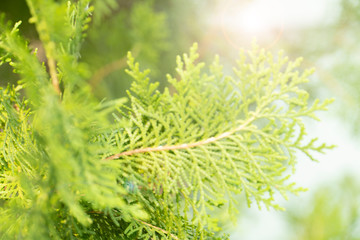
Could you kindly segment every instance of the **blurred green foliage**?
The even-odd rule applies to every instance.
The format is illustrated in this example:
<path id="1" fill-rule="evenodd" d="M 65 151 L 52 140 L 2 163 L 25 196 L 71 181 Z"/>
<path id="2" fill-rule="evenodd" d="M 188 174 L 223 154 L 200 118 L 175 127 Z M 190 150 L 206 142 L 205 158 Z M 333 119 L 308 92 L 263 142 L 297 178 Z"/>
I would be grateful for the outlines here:
<path id="1" fill-rule="evenodd" d="M 193 42 L 199 40 L 203 33 L 201 17 L 202 12 L 212 1 L 206 2 L 186 0 L 182 1 L 171 0 L 167 1 L 161 0 L 136 0 L 132 1 L 120 0 L 93 0 L 95 10 L 94 17 L 81 50 L 81 60 L 88 65 L 92 78 L 88 79 L 96 96 L 101 99 L 105 98 L 112 99 L 126 94 L 124 90 L 129 88 L 132 81 L 124 71 L 126 64 L 126 55 L 128 51 L 132 51 L 136 58 L 144 67 L 154 69 L 150 75 L 156 78 L 160 83 L 162 89 L 165 85 L 165 75 L 174 71 L 176 55 L 185 52 Z M 30 13 L 25 0 L 16 0 L 12 1 L 5 1 L 0 4 L 0 13 L 6 13 L 6 18 L 14 22 L 22 20 L 20 30 L 27 38 L 32 48 L 38 48 L 38 56 L 41 60 L 46 61 L 41 43 L 34 27 L 28 21 Z M 6 63 L 0 66 L 0 86 L 5 86 L 9 83 L 16 83 L 18 77 Z"/>
<path id="2" fill-rule="evenodd" d="M 13 21 L 17 21 L 21 20 L 23 23 L 20 28 L 23 33 L 29 38 L 33 38 L 37 36 L 34 26 L 27 22 L 30 17 L 30 13 L 25 1 L 26 0 L 14 0 L 12 1 L 1 1 L 0 8 L 0 13 L 6 13 L 6 18 Z M 15 84 L 19 78 L 17 75 L 12 72 L 12 68 L 7 64 L 0 65 L 0 86 L 6 86 L 8 83 Z"/>
<path id="3" fill-rule="evenodd" d="M 327 22 L 322 23 L 309 28 L 299 29 L 295 29 L 288 34 L 284 35 L 281 43 L 291 56 L 304 56 L 309 65 L 316 66 L 318 78 L 318 85 L 312 87 L 317 96 L 322 95 L 333 95 L 337 100 L 334 106 L 337 106 L 337 111 L 333 111 L 335 115 L 351 125 L 354 134 L 360 134 L 360 70 L 359 66 L 360 58 L 360 47 L 358 40 L 360 37 L 360 2 L 351 0 L 340 0 L 338 6 L 334 4 L 333 11 Z"/>
<path id="4" fill-rule="evenodd" d="M 97 22 L 89 29 L 87 41 L 85 42 L 81 52 L 82 60 L 89 64 L 93 77 L 89 81 L 98 97 L 102 97 L 106 96 L 110 98 L 118 97 L 125 94 L 124 89 L 128 88 L 131 81 L 127 75 L 123 71 L 126 66 L 126 55 L 128 51 L 132 51 L 140 62 L 149 67 L 157 69 L 160 65 L 167 65 L 161 59 L 161 55 L 170 48 L 168 28 L 165 13 L 155 12 L 150 2 L 135 1 L 132 5 L 127 8 L 119 8 L 117 13 L 110 16 L 101 22 Z"/>
<path id="5" fill-rule="evenodd" d="M 288 209 L 288 222 L 292 229 L 293 237 L 290 239 L 299 240 L 326 240 L 330 239 L 353 240 L 360 239 L 360 185 L 356 178 L 350 176 L 346 176 L 341 181 L 337 182 L 337 181 L 319 188 L 307 203 L 301 206 L 294 206 Z"/>

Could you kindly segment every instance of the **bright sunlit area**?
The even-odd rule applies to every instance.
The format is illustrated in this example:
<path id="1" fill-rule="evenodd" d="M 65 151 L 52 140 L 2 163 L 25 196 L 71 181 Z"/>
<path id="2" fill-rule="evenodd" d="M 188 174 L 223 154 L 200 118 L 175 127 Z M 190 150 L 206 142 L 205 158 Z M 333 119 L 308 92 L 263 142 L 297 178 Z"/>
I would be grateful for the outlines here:
<path id="1" fill-rule="evenodd" d="M 227 1 L 219 1 L 216 8 L 214 10 L 213 14 L 209 15 L 209 24 L 213 27 L 220 29 L 224 39 L 227 42 L 234 48 L 239 49 L 249 47 L 254 40 L 268 48 L 279 47 L 279 41 L 287 34 L 294 31 L 319 26 L 324 26 L 334 22 L 339 14 L 337 6 L 340 2 L 337 0 L 320 0 L 316 1 L 306 0 L 302 1 L 298 0 L 293 0 L 289 1 L 283 0 L 247 0 L 241 1 L 229 0 Z"/>

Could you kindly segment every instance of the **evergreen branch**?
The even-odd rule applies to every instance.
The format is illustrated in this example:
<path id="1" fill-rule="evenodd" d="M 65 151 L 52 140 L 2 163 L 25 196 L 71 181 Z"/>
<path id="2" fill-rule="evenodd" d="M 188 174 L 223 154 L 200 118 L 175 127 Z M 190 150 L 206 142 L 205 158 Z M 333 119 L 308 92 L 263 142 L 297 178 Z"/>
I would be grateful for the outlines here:
<path id="1" fill-rule="evenodd" d="M 177 145 L 165 146 L 151 147 L 135 149 L 133 150 L 127 151 L 113 155 L 104 159 L 105 160 L 114 160 L 119 158 L 123 156 L 128 156 L 141 153 L 155 152 L 166 151 L 176 150 L 187 149 L 196 147 L 215 142 L 225 138 L 229 137 L 235 133 L 242 130 L 246 127 L 253 121 L 257 118 L 254 115 L 238 127 L 230 131 L 225 132 L 217 136 L 213 137 L 200 141 L 192 143 L 186 144 Z"/>
<path id="2" fill-rule="evenodd" d="M 246 62 L 245 54 L 241 54 L 238 63 L 238 68 L 234 69 L 237 79 L 230 76 L 224 77 L 217 58 L 210 69 L 210 77 L 203 72 L 204 63 L 195 63 L 198 57 L 195 44 L 188 54 L 177 58 L 177 72 L 180 78 L 167 77 L 174 90 L 172 95 L 168 88 L 161 94 L 157 89 L 157 83 L 151 83 L 148 77 L 149 70 L 140 71 L 139 65 L 130 54 L 127 73 L 134 78 L 129 95 L 132 106 L 122 108 L 130 112 L 119 111 L 125 117 L 118 123 L 127 126 L 117 129 L 110 141 L 123 151 L 103 159 L 112 160 L 124 157 L 118 163 L 123 172 L 121 177 L 132 181 L 142 199 L 146 199 L 142 193 L 145 188 L 165 198 L 162 204 L 170 208 L 173 203 L 173 198 L 181 193 L 183 202 L 189 206 L 182 209 L 184 214 L 189 210 L 194 218 L 190 221 L 201 229 L 208 228 L 215 231 L 218 227 L 210 212 L 215 207 L 226 206 L 231 214 L 235 210 L 231 205 L 235 204 L 234 195 L 244 192 L 249 207 L 253 199 L 260 206 L 261 202 L 267 207 L 282 208 L 274 203 L 274 193 L 278 192 L 287 200 L 287 193 L 298 193 L 303 188 L 296 188 L 293 183 L 287 183 L 290 176 L 286 174 L 286 170 L 295 164 L 294 151 L 318 151 L 329 147 L 318 148 L 308 145 L 303 146 L 302 136 L 306 134 L 304 125 L 301 118 L 308 117 L 316 119 L 315 112 L 326 108 L 331 101 L 326 100 L 320 104 L 317 100 L 310 107 L 308 103 L 308 94 L 298 86 L 306 82 L 311 71 L 306 71 L 301 75 L 295 72 L 301 61 L 290 62 L 280 54 L 276 59 L 270 54 L 256 48 L 249 52 L 251 63 Z"/>

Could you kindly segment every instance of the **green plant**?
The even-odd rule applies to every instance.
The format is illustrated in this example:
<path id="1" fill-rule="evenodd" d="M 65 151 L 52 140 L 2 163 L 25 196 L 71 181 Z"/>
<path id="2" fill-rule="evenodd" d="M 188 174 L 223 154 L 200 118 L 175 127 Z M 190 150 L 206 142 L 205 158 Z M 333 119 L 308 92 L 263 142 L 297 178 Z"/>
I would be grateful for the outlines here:
<path id="1" fill-rule="evenodd" d="M 312 151 L 321 152 L 330 146 L 316 143 L 316 139 L 305 142 L 306 133 L 302 117 L 316 118 L 315 112 L 326 108 L 331 101 L 308 103 L 308 93 L 300 88 L 312 70 L 300 74 L 296 69 L 302 60 L 290 61 L 280 53 L 275 57 L 256 47 L 248 53 L 242 52 L 233 76 L 224 76 L 218 57 L 208 67 L 203 63 L 198 63 L 197 44 L 193 45 L 189 53 L 177 58 L 176 77 L 167 75 L 169 86 L 161 93 L 157 88 L 159 84 L 148 79 L 149 70 L 141 71 L 132 54 L 128 54 L 128 74 L 134 79 L 128 94 L 128 104 L 124 98 L 108 101 L 97 101 L 87 81 L 91 76 L 89 68 L 81 61 L 80 50 L 93 8 L 88 0 L 73 1 L 27 0 L 32 16 L 31 20 L 35 25 L 46 53 L 47 64 L 39 61 L 19 32 L 19 22 L 12 26 L 1 17 L 0 49 L 2 62 L 9 62 L 21 79 L 18 85 L 0 89 L 0 151 L 1 173 L 0 177 L 1 219 L 0 232 L 3 239 L 227 239 L 221 233 L 215 209 L 227 211 L 230 219 L 236 218 L 237 194 L 243 194 L 249 206 L 254 201 L 260 206 L 280 208 L 275 202 L 274 194 L 279 193 L 286 198 L 288 193 L 303 191 L 288 179 L 292 175 L 287 171 L 295 167 L 295 152 L 301 151 L 313 160 Z M 20 89 L 25 90 L 26 97 L 20 97 Z"/>

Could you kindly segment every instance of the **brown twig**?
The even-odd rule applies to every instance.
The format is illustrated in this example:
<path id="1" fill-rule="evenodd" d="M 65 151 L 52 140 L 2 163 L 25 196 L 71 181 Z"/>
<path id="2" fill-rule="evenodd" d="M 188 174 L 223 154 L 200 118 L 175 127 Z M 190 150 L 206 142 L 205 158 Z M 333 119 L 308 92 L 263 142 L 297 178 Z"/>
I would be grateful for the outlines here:
<path id="1" fill-rule="evenodd" d="M 178 240 L 180 239 L 176 236 L 159 227 L 153 225 L 144 221 L 134 218 L 134 220 L 139 222 L 150 227 L 162 232 L 166 234 L 171 236 L 173 239 Z M 104 214 L 103 212 L 99 211 L 91 211 L 87 213 L 103 214 Z"/>
<path id="2" fill-rule="evenodd" d="M 173 239 L 178 240 L 180 239 L 176 236 L 170 233 L 163 229 L 148 223 L 138 219 L 133 219 L 135 220 L 142 223 L 143 224 L 155 229 L 160 231 L 166 234 L 171 236 Z"/>
<path id="3" fill-rule="evenodd" d="M 52 82 L 52 84 L 57 94 L 61 95 L 61 90 L 60 90 L 56 67 L 56 62 L 54 58 L 55 54 L 55 43 L 51 41 L 51 37 L 49 31 L 48 33 L 49 26 L 48 26 L 46 21 L 41 21 L 41 27 L 40 28 L 40 24 L 35 24 L 40 39 L 43 44 L 45 52 L 46 57 L 48 60 L 48 64 L 50 77 Z M 33 1 L 27 0 L 26 1 L 32 16 L 30 23 L 40 22 L 37 9 L 36 8 Z"/>
<path id="4" fill-rule="evenodd" d="M 48 59 L 49 73 L 51 78 L 52 84 L 55 90 L 59 95 L 61 92 L 59 85 L 59 81 L 57 75 L 56 67 L 56 63 L 54 59 L 49 57 Z"/>
<path id="5" fill-rule="evenodd" d="M 126 56 L 122 58 L 114 61 L 108 64 L 107 64 L 96 71 L 93 76 L 90 80 L 90 85 L 91 85 L 93 89 L 107 76 L 111 73 L 117 70 L 119 70 L 126 67 L 127 63 L 127 58 Z M 131 51 L 133 53 L 134 57 L 138 56 L 138 55 L 140 51 L 140 47 L 135 46 Z"/>
<path id="6" fill-rule="evenodd" d="M 192 148 L 195 147 L 211 143 L 228 137 L 234 134 L 234 133 L 243 129 L 249 124 L 256 119 L 254 115 L 238 127 L 230 131 L 225 132 L 215 137 L 211 137 L 207 139 L 200 141 L 192 143 L 186 144 L 177 145 L 163 146 L 153 147 L 141 148 L 127 151 L 110 156 L 104 159 L 105 160 L 112 160 L 120 158 L 122 156 L 128 156 L 140 153 L 166 151 L 184 149 Z"/>

